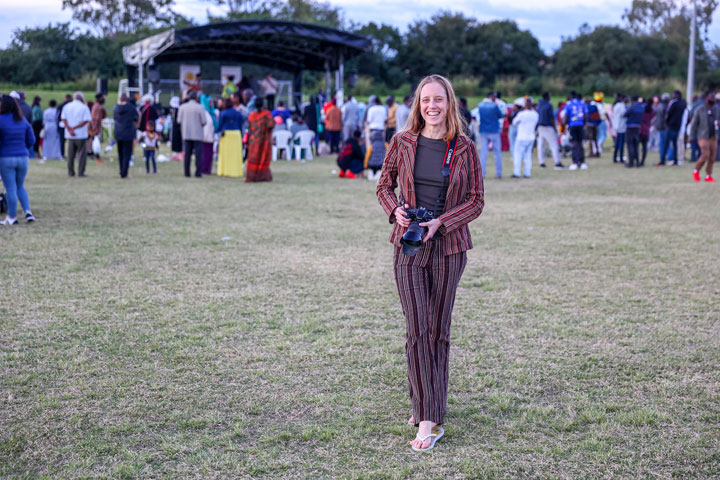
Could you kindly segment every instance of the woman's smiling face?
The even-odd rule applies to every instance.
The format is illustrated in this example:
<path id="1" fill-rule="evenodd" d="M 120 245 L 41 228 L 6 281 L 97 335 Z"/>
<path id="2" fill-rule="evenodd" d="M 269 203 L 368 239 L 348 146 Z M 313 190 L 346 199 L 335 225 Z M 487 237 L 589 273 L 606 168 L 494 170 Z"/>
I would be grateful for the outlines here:
<path id="1" fill-rule="evenodd" d="M 448 109 L 448 101 L 447 94 L 441 84 L 433 82 L 422 87 L 420 94 L 420 106 L 421 114 L 426 126 L 437 127 L 446 125 Z"/>

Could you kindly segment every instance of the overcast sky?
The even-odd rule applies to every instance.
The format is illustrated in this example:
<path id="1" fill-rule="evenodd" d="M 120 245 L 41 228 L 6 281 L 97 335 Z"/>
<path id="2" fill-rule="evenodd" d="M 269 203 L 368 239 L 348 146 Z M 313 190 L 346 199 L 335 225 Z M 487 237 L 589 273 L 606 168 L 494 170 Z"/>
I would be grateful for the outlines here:
<path id="1" fill-rule="evenodd" d="M 434 0 L 412 0 L 412 8 L 408 8 L 409 0 L 330 0 L 331 4 L 340 7 L 347 19 L 362 23 L 373 22 L 395 25 L 403 32 L 416 20 L 427 19 L 440 10 L 451 5 L 452 11 L 459 12 L 482 21 L 505 19 L 514 19 L 522 29 L 530 30 L 539 41 L 542 49 L 547 53 L 551 53 L 560 45 L 561 37 L 575 35 L 582 24 L 586 22 L 592 25 L 621 25 L 623 12 L 630 4 L 632 0 L 543 0 L 535 2 L 528 0 L 456 0 L 449 2 Z M 0 48 L 6 47 L 11 40 L 13 29 L 29 26 L 42 26 L 52 23 L 70 21 L 72 16 L 68 10 L 62 10 L 62 0 L 18 0 L 9 5 L 10 0 L 1 0 L 4 4 L 0 10 Z M 218 15 L 222 11 L 211 2 L 200 0 L 176 0 L 176 9 L 179 13 L 192 18 L 198 23 L 204 23 L 207 19 L 207 9 Z M 720 9 L 717 10 L 709 34 L 711 42 L 720 44 Z"/>

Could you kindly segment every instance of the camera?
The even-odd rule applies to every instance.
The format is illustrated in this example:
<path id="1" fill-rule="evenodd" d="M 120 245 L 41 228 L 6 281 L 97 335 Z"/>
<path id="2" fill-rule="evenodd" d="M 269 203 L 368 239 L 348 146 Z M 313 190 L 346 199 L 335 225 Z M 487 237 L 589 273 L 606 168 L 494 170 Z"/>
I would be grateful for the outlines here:
<path id="1" fill-rule="evenodd" d="M 407 208 L 405 217 L 410 219 L 411 223 L 407 231 L 403 236 L 400 242 L 403 247 L 403 253 L 407 256 L 413 256 L 417 254 L 422 243 L 422 239 L 428 229 L 419 225 L 421 223 L 427 222 L 433 219 L 434 215 L 432 211 L 428 211 L 426 208 L 422 206 L 416 209 Z"/>

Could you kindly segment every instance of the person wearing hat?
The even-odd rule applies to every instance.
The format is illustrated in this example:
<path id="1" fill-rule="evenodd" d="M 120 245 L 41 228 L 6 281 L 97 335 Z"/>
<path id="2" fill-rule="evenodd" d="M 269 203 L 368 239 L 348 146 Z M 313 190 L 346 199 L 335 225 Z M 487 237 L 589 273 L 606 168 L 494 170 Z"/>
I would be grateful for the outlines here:
<path id="1" fill-rule="evenodd" d="M 590 103 L 596 107 L 600 116 L 600 122 L 597 127 L 597 141 L 598 155 L 603 154 L 603 145 L 608 135 L 608 128 L 606 120 L 605 107 L 603 102 L 604 100 L 604 93 L 599 91 L 593 92 L 593 101 Z"/>
<path id="2" fill-rule="evenodd" d="M 143 95 L 143 104 L 140 110 L 140 114 L 137 123 L 138 138 L 146 131 L 148 122 L 155 123 L 159 116 L 157 110 L 153 104 L 153 97 L 149 94 Z"/>
<path id="3" fill-rule="evenodd" d="M 68 141 L 68 153 L 67 160 L 69 177 L 75 176 L 75 171 L 74 167 L 76 158 L 78 161 L 78 177 L 88 177 L 85 173 L 87 154 L 86 146 L 88 135 L 88 125 L 92 119 L 90 111 L 84 101 L 84 97 L 83 93 L 78 91 L 74 95 L 74 100 L 63 108 L 61 115 L 61 119 L 65 129 L 65 137 Z"/>

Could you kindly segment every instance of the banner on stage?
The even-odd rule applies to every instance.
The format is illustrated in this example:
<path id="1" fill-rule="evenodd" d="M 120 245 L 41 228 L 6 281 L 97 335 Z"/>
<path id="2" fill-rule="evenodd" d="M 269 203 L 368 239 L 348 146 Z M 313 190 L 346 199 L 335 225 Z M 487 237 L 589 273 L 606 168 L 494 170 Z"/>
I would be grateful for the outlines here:
<path id="1" fill-rule="evenodd" d="M 184 92 L 193 89 L 197 90 L 198 84 L 198 80 L 197 76 L 201 71 L 199 65 L 180 65 L 180 89 Z"/>
<path id="2" fill-rule="evenodd" d="M 228 81 L 228 76 L 234 76 L 234 82 L 237 83 L 241 81 L 242 75 L 242 66 L 221 66 L 221 84 L 224 86 Z"/>

